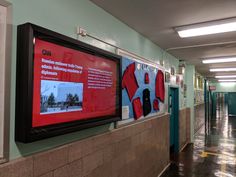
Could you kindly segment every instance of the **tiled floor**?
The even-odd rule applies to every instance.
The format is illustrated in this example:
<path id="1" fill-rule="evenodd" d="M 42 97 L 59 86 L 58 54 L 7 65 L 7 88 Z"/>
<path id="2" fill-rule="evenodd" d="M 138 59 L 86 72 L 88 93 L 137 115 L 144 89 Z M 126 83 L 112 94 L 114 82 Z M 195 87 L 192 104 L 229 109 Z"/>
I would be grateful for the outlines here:
<path id="1" fill-rule="evenodd" d="M 218 113 L 216 118 L 211 121 L 210 132 L 208 135 L 205 135 L 205 130 L 203 127 L 195 138 L 194 144 L 187 146 L 182 152 L 177 155 L 173 155 L 171 164 L 161 177 L 217 177 L 236 177 L 236 117 L 228 117 L 226 110 L 222 108 Z"/>

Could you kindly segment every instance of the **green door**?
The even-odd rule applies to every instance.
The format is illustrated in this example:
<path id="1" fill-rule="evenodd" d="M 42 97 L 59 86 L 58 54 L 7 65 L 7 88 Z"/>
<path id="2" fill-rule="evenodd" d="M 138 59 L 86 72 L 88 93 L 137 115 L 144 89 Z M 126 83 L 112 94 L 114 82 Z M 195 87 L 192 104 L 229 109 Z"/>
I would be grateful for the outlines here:
<path id="1" fill-rule="evenodd" d="M 170 151 L 171 153 L 180 151 L 179 150 L 179 121 L 178 123 L 179 115 L 179 90 L 178 88 L 174 88 L 170 87 L 169 90 L 169 100 L 168 107 L 170 115 Z"/>
<path id="2" fill-rule="evenodd" d="M 212 95 L 212 115 L 215 119 L 216 113 L 216 106 L 217 96 L 217 92 L 214 92 Z"/>
<path id="3" fill-rule="evenodd" d="M 226 105 L 228 105 L 228 93 L 224 93 L 224 96 L 225 100 L 224 98 L 225 104 Z"/>
<path id="4" fill-rule="evenodd" d="M 236 93 L 235 92 L 233 93 L 228 93 L 227 99 L 228 103 L 228 115 L 231 116 L 236 116 Z"/>

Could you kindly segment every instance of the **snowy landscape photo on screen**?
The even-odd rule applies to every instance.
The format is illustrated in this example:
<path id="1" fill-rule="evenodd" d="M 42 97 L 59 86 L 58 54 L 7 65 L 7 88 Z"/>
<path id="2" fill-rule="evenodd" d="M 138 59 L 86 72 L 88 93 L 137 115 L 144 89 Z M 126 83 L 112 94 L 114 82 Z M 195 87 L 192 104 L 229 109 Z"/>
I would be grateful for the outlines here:
<path id="1" fill-rule="evenodd" d="M 40 114 L 46 114 L 59 113 L 77 111 L 82 111 L 83 105 L 83 83 L 67 82 L 58 81 L 46 80 L 41 80 L 41 85 L 40 106 Z"/>

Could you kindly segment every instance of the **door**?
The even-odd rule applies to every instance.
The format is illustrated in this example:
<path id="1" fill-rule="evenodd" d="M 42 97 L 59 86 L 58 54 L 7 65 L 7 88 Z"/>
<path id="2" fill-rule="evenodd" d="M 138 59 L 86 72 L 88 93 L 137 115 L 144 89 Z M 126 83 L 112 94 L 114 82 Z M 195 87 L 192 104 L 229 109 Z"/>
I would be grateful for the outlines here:
<path id="1" fill-rule="evenodd" d="M 227 107 L 228 103 L 228 93 L 224 93 L 224 103 Z"/>
<path id="2" fill-rule="evenodd" d="M 216 107 L 217 103 L 217 94 L 218 96 L 217 92 L 214 92 L 212 95 L 212 118 L 215 118 L 216 117 L 216 113 L 217 105 Z"/>
<path id="3" fill-rule="evenodd" d="M 205 79 L 204 90 L 204 95 L 205 111 L 205 134 L 209 134 L 210 132 L 210 124 L 211 108 L 211 90 L 210 90 L 206 80 Z"/>
<path id="4" fill-rule="evenodd" d="M 169 90 L 169 104 L 168 104 L 170 116 L 170 153 L 178 153 L 179 149 L 179 90 L 178 88 L 174 88 L 170 87 Z"/>
<path id="5" fill-rule="evenodd" d="M 209 99 L 209 93 L 207 85 L 207 81 L 205 79 L 204 82 L 204 99 L 205 113 L 205 133 L 208 134 L 209 120 L 209 102 L 208 97 Z"/>
<path id="6" fill-rule="evenodd" d="M 236 108 L 235 110 L 236 106 L 236 92 L 232 92 L 234 93 L 228 93 L 227 99 L 228 105 L 228 115 L 231 116 L 236 116 Z"/>

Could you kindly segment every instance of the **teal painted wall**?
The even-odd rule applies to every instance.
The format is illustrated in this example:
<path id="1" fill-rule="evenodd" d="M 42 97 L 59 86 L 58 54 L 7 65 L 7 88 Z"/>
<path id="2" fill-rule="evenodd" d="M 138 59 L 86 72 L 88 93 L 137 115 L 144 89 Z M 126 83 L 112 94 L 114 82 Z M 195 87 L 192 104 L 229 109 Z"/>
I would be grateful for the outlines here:
<path id="1" fill-rule="evenodd" d="M 73 38 L 77 38 L 76 31 L 76 26 L 81 26 L 86 29 L 88 33 L 96 36 L 101 39 L 114 44 L 129 51 L 150 59 L 157 60 L 164 59 L 167 66 L 174 66 L 178 68 L 179 61 L 174 57 L 165 52 L 159 47 L 149 40 L 138 33 L 103 10 L 87 0 L 9 0 L 13 6 L 13 40 L 11 78 L 11 101 L 10 132 L 10 159 L 14 159 L 21 156 L 26 156 L 33 153 L 46 150 L 52 148 L 96 134 L 107 131 L 113 128 L 113 124 L 98 127 L 66 135 L 28 144 L 15 143 L 14 139 L 15 109 L 15 93 L 16 71 L 16 47 L 17 25 L 29 22 L 45 27 L 71 37 Z M 113 51 L 115 50 L 97 41 L 86 39 L 80 39 L 83 41 L 107 50 Z"/>
<path id="2" fill-rule="evenodd" d="M 215 85 L 216 86 L 216 90 L 213 92 L 236 92 L 236 83 L 210 83 L 210 85 Z"/>
<path id="3" fill-rule="evenodd" d="M 236 83 L 232 83 L 222 82 L 223 83 L 216 82 L 212 82 L 208 85 L 212 85 L 216 86 L 216 90 L 214 91 L 212 91 L 213 111 L 213 115 L 216 115 L 216 98 L 215 93 L 218 92 L 228 93 L 229 92 L 236 92 Z M 230 104 L 229 107 L 230 105 L 229 112 L 230 110 L 229 114 L 234 114 L 234 113 L 233 109 L 234 110 L 236 105 L 234 101 L 233 101 L 229 101 Z M 234 100 L 235 97 L 231 97 L 232 99 L 233 100 Z M 231 96 L 234 95 L 233 93 Z"/>

